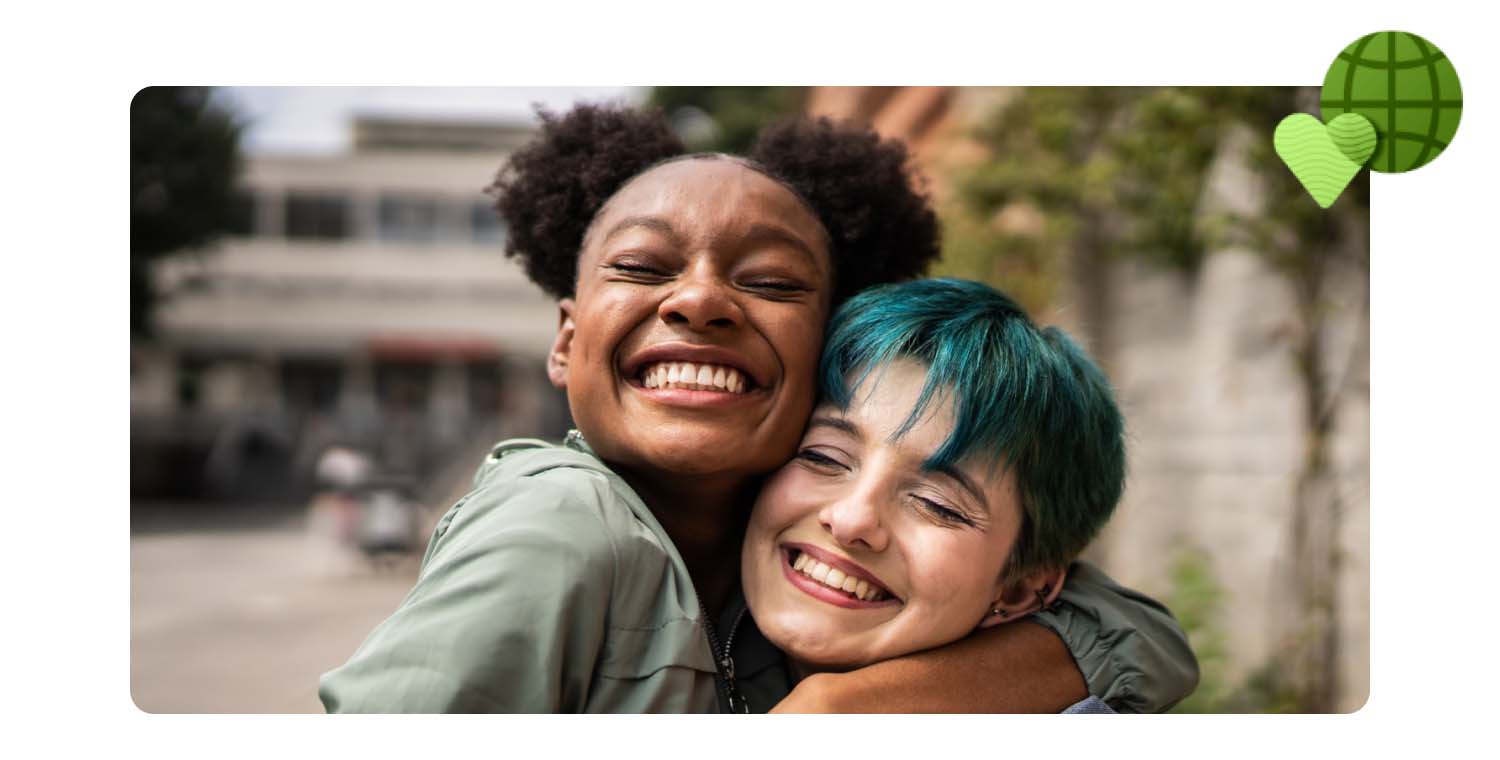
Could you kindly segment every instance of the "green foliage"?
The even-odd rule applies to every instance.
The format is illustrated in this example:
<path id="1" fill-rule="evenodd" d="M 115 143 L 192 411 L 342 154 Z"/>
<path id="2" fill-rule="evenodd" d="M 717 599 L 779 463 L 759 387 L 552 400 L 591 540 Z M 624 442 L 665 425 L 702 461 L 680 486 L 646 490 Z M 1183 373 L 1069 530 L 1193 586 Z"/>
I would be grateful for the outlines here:
<path id="1" fill-rule="evenodd" d="M 1306 712 L 1280 658 L 1272 658 L 1236 682 L 1229 673 L 1230 660 L 1223 625 L 1224 591 L 1213 570 L 1211 558 L 1199 548 L 1184 548 L 1177 553 L 1170 570 L 1171 589 L 1166 602 L 1185 632 L 1199 661 L 1200 679 L 1198 688 L 1172 711 L 1183 713 L 1287 713 Z"/>
<path id="2" fill-rule="evenodd" d="M 800 112 L 804 100 L 805 88 L 756 86 L 726 87 L 659 87 L 652 90 L 648 102 L 661 108 L 672 120 L 691 150 L 743 153 L 752 145 L 757 134 L 762 127 L 782 117 Z M 712 121 L 703 123 L 704 117 Z"/>
<path id="3" fill-rule="evenodd" d="M 1294 276 L 1303 276 L 1322 250 L 1311 250 L 1306 242 L 1337 243 L 1332 215 L 1316 207 L 1275 155 L 1269 139 L 1278 120 L 1301 109 L 1306 94 L 1295 88 L 1079 88 L 1027 88 L 976 127 L 975 136 L 992 157 L 958 178 L 958 206 L 950 212 L 948 266 L 952 273 L 1022 273 L 1023 288 L 1043 297 L 1055 289 L 1043 283 L 1059 276 L 1058 258 L 1069 250 L 1138 258 L 1178 270 L 1193 271 L 1209 249 L 1239 242 L 1263 253 L 1275 267 Z M 1243 146 L 1245 163 L 1265 190 L 1265 207 L 1250 214 L 1202 207 L 1211 166 L 1236 130 L 1252 137 Z M 1369 200 L 1363 175 L 1334 207 L 1334 212 L 1363 214 Z M 1042 222 L 1019 232 L 1004 225 L 1004 212 L 1019 208 L 1034 212 Z M 1008 289 L 1016 287 L 1009 281 L 997 282 Z"/>
<path id="4" fill-rule="evenodd" d="M 230 114 L 212 102 L 207 88 L 153 87 L 138 92 L 131 106 L 130 162 L 131 172 L 131 335 L 150 334 L 149 319 L 158 296 L 150 279 L 150 263 L 162 256 L 207 245 L 233 225 L 234 189 L 240 169 L 239 140 L 241 128 Z"/>
<path id="5" fill-rule="evenodd" d="M 1199 686 L 1190 696 L 1174 708 L 1177 712 L 1199 713 L 1216 712 L 1230 690 L 1225 673 L 1228 661 L 1227 650 L 1220 622 L 1222 613 L 1223 592 L 1213 572 L 1210 558 L 1201 550 L 1183 549 L 1176 556 L 1170 570 L 1171 591 L 1166 602 L 1186 633 L 1199 662 L 1200 672 Z"/>

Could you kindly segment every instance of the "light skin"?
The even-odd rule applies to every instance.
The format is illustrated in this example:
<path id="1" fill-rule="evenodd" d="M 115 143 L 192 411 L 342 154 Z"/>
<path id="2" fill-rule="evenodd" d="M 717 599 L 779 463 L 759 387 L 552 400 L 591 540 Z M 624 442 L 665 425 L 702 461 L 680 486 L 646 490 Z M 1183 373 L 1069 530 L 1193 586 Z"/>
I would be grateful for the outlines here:
<path id="1" fill-rule="evenodd" d="M 863 384 L 847 411 L 826 403 L 815 410 L 796 455 L 762 488 L 748 528 L 741 566 L 747 601 L 760 630 L 789 656 L 799 674 L 855 668 L 953 642 L 980 628 L 1017 620 L 1054 598 L 1062 586 L 1062 569 L 1036 571 L 1017 578 L 1006 578 L 1006 563 L 1024 522 L 1012 472 L 978 452 L 952 467 L 934 471 L 923 465 L 953 431 L 953 406 L 945 400 L 930 404 L 919 421 L 898 438 L 898 430 L 914 408 L 926 377 L 924 365 L 903 358 L 878 371 Z"/>
<path id="2" fill-rule="evenodd" d="M 675 544 L 709 613 L 716 616 L 736 590 L 744 530 L 760 479 L 791 458 L 816 400 L 815 372 L 831 307 L 834 277 L 827 232 L 802 200 L 784 186 L 735 160 L 713 158 L 675 161 L 642 173 L 617 192 L 593 220 L 580 251 L 575 296 L 560 302 L 559 330 L 547 360 L 548 378 L 567 393 L 575 423 L 593 449 L 642 496 Z M 1087 696 L 1083 681 L 1060 639 L 1037 626 L 1002 626 L 1015 633 L 978 637 L 916 657 L 897 658 L 846 674 L 826 674 L 803 679 L 777 710 L 931 710 L 1056 711 Z M 739 392 L 646 386 L 652 367 L 684 362 L 733 367 L 745 381 Z"/>

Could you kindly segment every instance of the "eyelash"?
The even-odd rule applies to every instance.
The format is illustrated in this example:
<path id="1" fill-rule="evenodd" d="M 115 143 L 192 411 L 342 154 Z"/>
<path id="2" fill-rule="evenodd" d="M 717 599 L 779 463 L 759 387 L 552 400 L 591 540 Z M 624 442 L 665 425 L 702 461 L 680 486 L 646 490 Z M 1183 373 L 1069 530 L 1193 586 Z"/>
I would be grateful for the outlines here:
<path id="1" fill-rule="evenodd" d="M 925 510 L 936 518 L 945 522 L 973 527 L 974 523 L 968 517 L 957 511 L 925 498 L 918 496 L 911 497 L 922 504 Z"/>
<path id="2" fill-rule="evenodd" d="M 627 263 L 616 263 L 608 265 L 609 268 L 628 275 L 658 278 L 662 278 L 667 276 L 665 272 L 648 266 L 625 262 Z"/>
<path id="3" fill-rule="evenodd" d="M 921 505 L 921 509 L 934 518 L 943 522 L 955 525 L 974 527 L 975 523 L 963 513 L 921 496 L 912 495 L 909 497 Z M 836 460 L 812 449 L 802 449 L 797 452 L 796 458 L 807 462 L 816 467 L 846 469 L 844 465 Z"/>
<path id="4" fill-rule="evenodd" d="M 776 280 L 765 280 L 743 283 L 742 287 L 749 289 L 769 292 L 778 296 L 789 296 L 811 292 L 813 289 L 796 282 Z M 655 279 L 668 279 L 671 275 L 667 272 L 653 267 L 631 262 L 616 262 L 605 266 L 628 276 Z"/>
<path id="5" fill-rule="evenodd" d="M 797 452 L 797 458 L 811 463 L 818 466 L 843 468 L 843 464 L 812 449 L 803 449 Z"/>

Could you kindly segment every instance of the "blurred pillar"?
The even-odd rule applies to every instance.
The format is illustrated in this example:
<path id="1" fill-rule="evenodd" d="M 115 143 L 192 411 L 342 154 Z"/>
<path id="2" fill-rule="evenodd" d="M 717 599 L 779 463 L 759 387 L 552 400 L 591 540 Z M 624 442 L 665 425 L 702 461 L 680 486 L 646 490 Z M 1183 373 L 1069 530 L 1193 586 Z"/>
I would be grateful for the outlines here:
<path id="1" fill-rule="evenodd" d="M 286 194 L 281 188 L 267 188 L 258 191 L 258 198 L 255 207 L 254 232 L 259 236 L 276 238 L 285 236 L 285 214 Z"/>
<path id="2" fill-rule="evenodd" d="M 338 415 L 341 426 L 352 439 L 367 445 L 374 434 L 378 421 L 373 365 L 368 355 L 362 352 L 350 354 L 346 357 L 343 382 L 338 405 Z"/>
<path id="3" fill-rule="evenodd" d="M 349 238 L 353 240 L 377 240 L 381 238 L 379 226 L 378 208 L 380 200 L 378 193 L 366 191 L 353 193 L 348 197 L 350 220 Z"/>

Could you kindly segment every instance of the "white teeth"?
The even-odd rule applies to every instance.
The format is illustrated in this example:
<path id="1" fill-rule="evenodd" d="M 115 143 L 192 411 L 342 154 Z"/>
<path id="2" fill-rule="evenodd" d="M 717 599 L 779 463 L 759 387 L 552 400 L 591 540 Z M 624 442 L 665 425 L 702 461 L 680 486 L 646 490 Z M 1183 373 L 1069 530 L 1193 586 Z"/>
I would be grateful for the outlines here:
<path id="1" fill-rule="evenodd" d="M 792 564 L 794 570 L 827 586 L 841 590 L 863 601 L 876 601 L 886 598 L 887 594 L 867 581 L 845 573 L 813 558 L 805 552 L 799 554 Z"/>
<path id="2" fill-rule="evenodd" d="M 649 367 L 642 371 L 642 384 L 648 388 L 664 388 L 673 387 L 681 389 L 726 391 L 732 393 L 743 393 L 747 388 L 747 383 L 742 373 L 732 367 L 684 362 L 664 362 Z"/>

